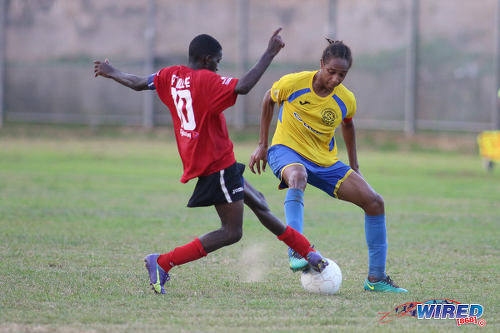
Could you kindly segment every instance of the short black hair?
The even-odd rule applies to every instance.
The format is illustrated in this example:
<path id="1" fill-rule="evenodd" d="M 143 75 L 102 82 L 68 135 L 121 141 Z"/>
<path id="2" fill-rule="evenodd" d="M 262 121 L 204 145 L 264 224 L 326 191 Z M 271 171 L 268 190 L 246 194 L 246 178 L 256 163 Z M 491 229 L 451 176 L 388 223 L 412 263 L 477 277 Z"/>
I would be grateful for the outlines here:
<path id="1" fill-rule="evenodd" d="M 191 42 L 189 46 L 189 59 L 197 61 L 201 59 L 206 56 L 215 56 L 222 50 L 222 46 L 220 44 L 216 39 L 209 35 L 205 34 L 200 34 L 194 38 Z"/>
<path id="2" fill-rule="evenodd" d="M 329 44 L 323 51 L 322 58 L 323 62 L 325 62 L 331 58 L 339 58 L 347 60 L 350 69 L 353 61 L 352 58 L 352 54 L 350 48 L 340 40 L 333 40 L 326 38 Z"/>

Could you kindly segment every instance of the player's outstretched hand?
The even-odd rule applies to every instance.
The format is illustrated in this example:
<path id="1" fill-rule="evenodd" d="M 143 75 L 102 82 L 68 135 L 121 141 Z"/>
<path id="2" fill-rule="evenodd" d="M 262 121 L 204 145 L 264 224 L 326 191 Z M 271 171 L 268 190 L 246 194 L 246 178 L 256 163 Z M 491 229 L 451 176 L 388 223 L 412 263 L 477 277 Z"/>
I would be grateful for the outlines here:
<path id="1" fill-rule="evenodd" d="M 98 61 L 94 61 L 94 71 L 95 77 L 99 76 L 99 75 L 107 78 L 111 78 L 111 76 L 114 70 L 115 70 L 114 67 L 110 64 L 108 59 L 105 59 L 104 62 Z"/>
<path id="2" fill-rule="evenodd" d="M 261 161 L 262 163 L 262 172 L 264 172 L 266 167 L 267 161 L 267 148 L 261 145 L 259 145 L 251 156 L 250 158 L 249 165 L 251 172 L 255 174 L 256 172 L 254 168 L 255 166 L 257 170 L 257 174 L 261 174 Z"/>
<path id="3" fill-rule="evenodd" d="M 282 28 L 281 27 L 274 31 L 274 32 L 269 41 L 268 48 L 272 55 L 274 56 L 279 53 L 281 49 L 285 46 L 285 44 L 279 34 L 281 32 Z"/>

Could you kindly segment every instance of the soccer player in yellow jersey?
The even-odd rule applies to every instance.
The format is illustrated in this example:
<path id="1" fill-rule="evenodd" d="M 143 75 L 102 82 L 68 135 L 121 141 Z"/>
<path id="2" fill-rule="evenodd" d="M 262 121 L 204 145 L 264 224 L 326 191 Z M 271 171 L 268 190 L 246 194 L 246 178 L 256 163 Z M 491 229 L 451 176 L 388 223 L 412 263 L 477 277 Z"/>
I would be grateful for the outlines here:
<path id="1" fill-rule="evenodd" d="M 279 189 L 288 188 L 284 205 L 287 224 L 299 231 L 303 232 L 303 194 L 308 183 L 324 191 L 332 197 L 351 202 L 362 208 L 365 213 L 365 232 L 369 258 L 369 267 L 368 276 L 364 284 L 364 289 L 370 291 L 395 292 L 408 292 L 397 286 L 385 272 L 387 249 L 386 224 L 383 198 L 373 190 L 360 173 L 357 159 L 354 124 L 352 119 L 356 112 L 356 101 L 353 93 L 342 84 L 352 64 L 351 49 L 341 41 L 334 41 L 327 39 L 329 43 L 322 54 L 319 71 L 308 71 L 285 75 L 268 90 L 264 97 L 262 112 L 259 145 L 251 156 L 249 165 L 252 172 L 262 173 L 268 163 L 280 181 Z M 338 160 L 335 131 L 340 125 L 349 157 L 349 166 Z M 307 261 L 289 248 L 290 266 L 293 271 L 307 269 Z M 279 112 L 276 130 L 270 147 L 268 147 L 269 130 L 275 104 L 278 104 Z"/>

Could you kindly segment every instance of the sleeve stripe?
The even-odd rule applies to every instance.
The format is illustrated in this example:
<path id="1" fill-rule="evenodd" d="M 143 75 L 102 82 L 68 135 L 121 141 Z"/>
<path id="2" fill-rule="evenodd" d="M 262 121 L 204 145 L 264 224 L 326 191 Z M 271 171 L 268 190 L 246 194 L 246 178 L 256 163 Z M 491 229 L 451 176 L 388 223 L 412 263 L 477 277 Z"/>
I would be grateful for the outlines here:
<path id="1" fill-rule="evenodd" d="M 344 102 L 335 94 L 334 93 L 333 97 L 335 101 L 336 101 L 340 108 L 342 113 L 342 119 L 344 119 L 346 117 L 347 113 L 347 108 Z"/>
<path id="2" fill-rule="evenodd" d="M 309 88 L 306 88 L 296 91 L 289 96 L 287 100 L 290 103 L 297 98 L 302 95 L 307 93 L 311 91 Z"/>
<path id="3" fill-rule="evenodd" d="M 150 90 L 156 90 L 156 88 L 154 84 L 154 77 L 155 77 L 157 73 L 154 73 L 148 76 L 148 78 L 147 83 L 149 91 Z"/>

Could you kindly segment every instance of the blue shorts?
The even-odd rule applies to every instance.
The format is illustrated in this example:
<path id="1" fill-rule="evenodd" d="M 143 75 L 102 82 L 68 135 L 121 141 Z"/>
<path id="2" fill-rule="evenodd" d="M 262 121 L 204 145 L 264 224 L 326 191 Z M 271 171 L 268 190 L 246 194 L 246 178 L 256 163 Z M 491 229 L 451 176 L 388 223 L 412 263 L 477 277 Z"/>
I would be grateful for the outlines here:
<path id="1" fill-rule="evenodd" d="M 281 145 L 275 145 L 270 147 L 267 154 L 268 163 L 276 177 L 282 181 L 279 185 L 279 189 L 286 189 L 288 186 L 282 178 L 282 174 L 284 169 L 289 166 L 298 164 L 302 165 L 306 168 L 308 177 L 307 182 L 312 185 L 325 192 L 329 195 L 335 198 L 339 187 L 342 183 L 353 171 L 349 166 L 339 161 L 330 166 L 326 167 L 320 166 L 308 160 L 287 146 Z"/>

